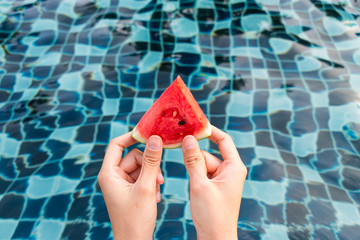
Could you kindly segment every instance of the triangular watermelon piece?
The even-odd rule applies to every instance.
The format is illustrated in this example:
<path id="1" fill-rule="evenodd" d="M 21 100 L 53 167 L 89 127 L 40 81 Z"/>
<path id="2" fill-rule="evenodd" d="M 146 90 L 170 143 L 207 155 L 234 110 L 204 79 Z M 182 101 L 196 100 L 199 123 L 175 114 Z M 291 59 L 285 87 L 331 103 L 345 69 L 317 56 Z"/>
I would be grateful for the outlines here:
<path id="1" fill-rule="evenodd" d="M 179 75 L 174 82 L 168 87 L 145 114 L 141 119 L 133 130 L 132 135 L 134 139 L 145 144 L 150 136 L 157 135 L 161 137 L 165 148 L 176 148 L 181 147 L 183 138 L 188 135 L 193 135 L 198 140 L 205 138 L 211 135 L 211 127 L 210 123 L 191 93 Z"/>

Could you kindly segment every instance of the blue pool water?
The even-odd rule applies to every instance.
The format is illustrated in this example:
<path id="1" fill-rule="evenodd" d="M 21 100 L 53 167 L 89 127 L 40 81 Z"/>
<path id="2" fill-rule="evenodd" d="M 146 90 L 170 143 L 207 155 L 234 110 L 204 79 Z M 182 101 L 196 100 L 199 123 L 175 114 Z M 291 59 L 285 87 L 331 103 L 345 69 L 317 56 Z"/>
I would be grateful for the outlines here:
<path id="1" fill-rule="evenodd" d="M 285 0 L 173 1 L 98 0 L 42 0 L 1 0 L 0 8 L 0 239 L 112 239 L 112 232 L 102 195 L 96 179 L 109 140 L 131 130 L 153 102 L 179 73 L 212 123 L 231 135 L 248 170 L 238 224 L 239 239 L 359 239 L 360 222 L 360 3 L 356 0 L 332 1 Z M 158 204 L 157 226 L 154 235 L 154 239 L 196 239 L 195 230 L 191 218 L 189 204 L 188 176 L 184 167 L 180 149 L 165 150 L 161 166 L 166 179 L 162 189 L 162 202 Z M 206 139 L 199 143 L 203 149 L 216 153 L 216 146 Z"/>

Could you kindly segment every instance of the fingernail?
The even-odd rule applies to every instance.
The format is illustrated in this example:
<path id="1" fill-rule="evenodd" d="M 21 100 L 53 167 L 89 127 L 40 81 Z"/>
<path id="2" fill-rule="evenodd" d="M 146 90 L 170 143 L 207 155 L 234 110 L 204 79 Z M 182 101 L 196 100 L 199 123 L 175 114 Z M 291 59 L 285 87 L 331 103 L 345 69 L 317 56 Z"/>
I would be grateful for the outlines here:
<path id="1" fill-rule="evenodd" d="M 149 138 L 149 144 L 148 142 L 149 149 L 156 151 L 161 149 L 161 144 L 162 142 L 160 137 L 157 136 L 153 136 Z"/>
<path id="2" fill-rule="evenodd" d="M 157 201 L 161 201 L 161 195 L 159 190 L 156 194 L 156 197 Z"/>
<path id="3" fill-rule="evenodd" d="M 184 139 L 183 144 L 183 148 L 186 150 L 190 149 L 195 148 L 196 144 L 196 140 L 193 136 L 189 135 L 190 136 L 186 136 Z"/>
<path id="4" fill-rule="evenodd" d="M 164 182 L 164 178 L 162 174 L 160 173 L 162 172 L 158 172 L 158 179 L 163 183 Z"/>

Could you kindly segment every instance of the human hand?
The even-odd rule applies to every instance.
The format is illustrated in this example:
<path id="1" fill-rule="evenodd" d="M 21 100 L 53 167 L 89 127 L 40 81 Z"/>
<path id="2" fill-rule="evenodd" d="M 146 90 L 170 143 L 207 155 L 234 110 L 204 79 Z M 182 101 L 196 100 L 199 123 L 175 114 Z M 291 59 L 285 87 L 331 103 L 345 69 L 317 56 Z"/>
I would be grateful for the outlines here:
<path id="1" fill-rule="evenodd" d="M 185 165 L 189 175 L 190 189 L 190 207 L 193 220 L 197 233 L 198 239 L 237 239 L 237 225 L 243 187 L 247 173 L 247 169 L 242 162 L 231 137 L 215 127 L 212 127 L 212 135 L 208 138 L 218 145 L 223 161 L 205 151 L 200 150 L 198 143 L 193 136 L 187 136 L 183 139 L 182 146 Z"/>
<path id="2" fill-rule="evenodd" d="M 137 142 L 132 137 L 130 132 L 111 140 L 107 149 L 101 169 L 98 175 L 98 181 L 102 191 L 107 208 L 113 230 L 114 239 L 151 239 L 155 228 L 157 209 L 157 204 L 160 200 L 160 190 L 159 185 L 163 183 L 164 179 L 161 173 L 160 164 L 163 144 L 161 138 L 157 136 L 151 136 L 146 145 L 144 153 L 136 149 L 131 150 L 126 156 L 122 158 L 122 154 L 124 149 Z"/>

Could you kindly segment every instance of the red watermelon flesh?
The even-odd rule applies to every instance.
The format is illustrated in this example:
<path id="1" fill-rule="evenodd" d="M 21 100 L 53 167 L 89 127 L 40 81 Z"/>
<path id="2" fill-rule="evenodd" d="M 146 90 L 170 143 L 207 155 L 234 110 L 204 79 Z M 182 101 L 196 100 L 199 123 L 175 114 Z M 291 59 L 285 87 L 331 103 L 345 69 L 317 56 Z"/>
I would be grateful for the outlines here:
<path id="1" fill-rule="evenodd" d="M 132 135 L 134 139 L 145 144 L 150 136 L 157 135 L 161 137 L 165 148 L 176 148 L 181 147 L 181 144 L 184 137 L 188 135 L 193 135 L 198 140 L 205 138 L 211 135 L 211 127 L 210 123 L 191 93 L 179 75 L 176 79 L 162 94 L 140 120 L 132 132 Z"/>

